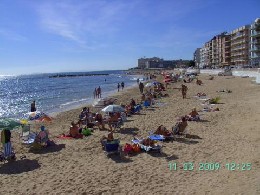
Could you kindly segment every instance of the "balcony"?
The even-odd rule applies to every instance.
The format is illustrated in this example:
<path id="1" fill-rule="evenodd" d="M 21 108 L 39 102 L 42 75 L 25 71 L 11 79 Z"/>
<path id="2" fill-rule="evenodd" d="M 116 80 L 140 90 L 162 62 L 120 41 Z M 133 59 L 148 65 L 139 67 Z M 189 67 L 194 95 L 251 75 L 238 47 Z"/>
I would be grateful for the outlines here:
<path id="1" fill-rule="evenodd" d="M 260 31 L 254 31 L 251 33 L 251 37 L 260 37 Z"/>
<path id="2" fill-rule="evenodd" d="M 260 46 L 254 46 L 252 47 L 251 47 L 250 51 L 254 52 L 259 51 L 260 51 Z"/>

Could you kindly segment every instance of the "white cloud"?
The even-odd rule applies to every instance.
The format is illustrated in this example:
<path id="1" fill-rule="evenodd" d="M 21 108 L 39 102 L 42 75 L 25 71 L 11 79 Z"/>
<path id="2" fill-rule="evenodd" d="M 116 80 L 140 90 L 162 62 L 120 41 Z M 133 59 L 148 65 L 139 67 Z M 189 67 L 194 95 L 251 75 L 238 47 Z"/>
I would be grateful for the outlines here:
<path id="1" fill-rule="evenodd" d="M 60 2 L 54 1 L 50 1 L 37 6 L 37 13 L 39 14 L 41 27 L 45 30 L 51 33 L 56 34 L 62 37 L 77 43 L 82 47 L 87 49 L 92 48 L 96 43 L 92 40 L 99 35 L 107 35 L 110 33 L 116 32 L 118 30 L 118 26 L 124 15 L 128 13 L 129 7 L 127 4 L 120 1 L 116 2 L 96 1 L 64 1 Z"/>

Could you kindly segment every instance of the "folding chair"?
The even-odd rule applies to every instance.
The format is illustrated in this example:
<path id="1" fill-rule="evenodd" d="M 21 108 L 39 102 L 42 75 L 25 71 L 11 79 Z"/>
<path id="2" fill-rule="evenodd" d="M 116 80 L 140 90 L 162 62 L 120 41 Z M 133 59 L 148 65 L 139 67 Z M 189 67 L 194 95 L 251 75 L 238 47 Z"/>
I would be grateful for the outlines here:
<path id="1" fill-rule="evenodd" d="M 30 125 L 26 124 L 28 125 L 22 125 L 22 127 L 20 137 L 22 141 L 22 143 L 27 144 L 32 144 L 34 142 L 36 135 L 35 133 L 31 133 L 30 129 Z"/>

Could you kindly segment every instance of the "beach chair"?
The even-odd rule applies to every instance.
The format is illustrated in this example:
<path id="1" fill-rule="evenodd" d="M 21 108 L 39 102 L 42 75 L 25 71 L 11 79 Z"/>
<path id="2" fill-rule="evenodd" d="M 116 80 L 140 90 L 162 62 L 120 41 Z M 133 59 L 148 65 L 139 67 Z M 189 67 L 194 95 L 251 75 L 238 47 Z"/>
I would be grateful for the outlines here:
<path id="1" fill-rule="evenodd" d="M 28 125 L 22 125 L 20 136 L 20 137 L 22 144 L 29 145 L 33 144 L 35 140 L 37 134 L 32 132 L 31 131 L 31 126 L 27 124 Z"/>
<path id="2" fill-rule="evenodd" d="M 114 129 L 115 130 L 120 129 L 123 124 L 124 124 L 122 118 L 118 118 L 118 121 L 114 122 L 111 122 L 112 129 L 113 127 Z"/>
<path id="3" fill-rule="evenodd" d="M 176 140 L 176 138 L 186 137 L 187 132 L 187 128 L 183 129 L 185 130 L 181 132 L 179 131 L 179 127 L 177 123 L 176 125 L 172 127 L 172 131 L 173 139 Z"/>
<path id="4" fill-rule="evenodd" d="M 115 154 L 119 154 L 121 157 L 122 153 L 122 147 L 120 145 L 120 140 L 118 139 L 116 139 L 112 141 L 107 142 L 109 141 L 103 141 L 102 143 L 104 151 L 107 156 L 108 157 L 110 156 L 108 155 Z"/>

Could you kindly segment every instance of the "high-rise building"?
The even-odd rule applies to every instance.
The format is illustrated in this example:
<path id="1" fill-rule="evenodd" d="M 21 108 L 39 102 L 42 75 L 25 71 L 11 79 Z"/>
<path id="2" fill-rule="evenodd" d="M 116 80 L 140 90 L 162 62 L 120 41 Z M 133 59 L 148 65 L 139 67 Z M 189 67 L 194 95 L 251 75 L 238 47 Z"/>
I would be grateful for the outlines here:
<path id="1" fill-rule="evenodd" d="M 194 53 L 194 55 L 195 67 L 199 68 L 200 65 L 200 61 L 201 57 L 200 56 L 200 52 L 201 48 L 197 48 Z"/>
<path id="2" fill-rule="evenodd" d="M 232 65 L 243 66 L 248 66 L 249 64 L 249 49 L 250 25 L 246 25 L 239 28 L 232 31 L 231 30 L 230 36 L 231 34 L 231 63 Z"/>
<path id="3" fill-rule="evenodd" d="M 222 38 L 222 46 L 221 51 L 222 57 L 221 55 L 222 60 L 221 61 L 221 65 L 222 67 L 226 66 L 230 66 L 231 64 L 231 35 L 229 34 L 225 34 Z"/>
<path id="4" fill-rule="evenodd" d="M 260 67 L 260 18 L 257 18 L 253 24 L 251 25 L 250 34 L 250 62 L 251 66 L 256 67 Z"/>

